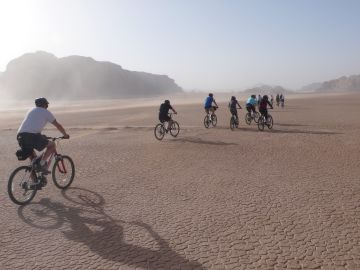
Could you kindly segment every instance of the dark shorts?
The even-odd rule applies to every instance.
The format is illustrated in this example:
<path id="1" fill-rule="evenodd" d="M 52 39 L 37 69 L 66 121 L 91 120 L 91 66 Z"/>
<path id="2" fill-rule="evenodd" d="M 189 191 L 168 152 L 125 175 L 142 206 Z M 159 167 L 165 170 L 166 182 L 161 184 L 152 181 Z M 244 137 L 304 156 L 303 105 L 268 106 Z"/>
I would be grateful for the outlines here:
<path id="1" fill-rule="evenodd" d="M 35 149 L 39 151 L 41 151 L 48 145 L 49 141 L 46 137 L 46 136 L 39 133 L 33 134 L 35 133 L 19 133 L 17 136 L 17 138 L 19 145 L 22 149 Z"/>
<path id="2" fill-rule="evenodd" d="M 162 123 L 167 121 L 171 121 L 169 120 L 171 119 L 169 115 L 161 115 L 160 113 L 159 117 L 159 121 Z"/>
<path id="3" fill-rule="evenodd" d="M 268 114 L 268 110 L 263 108 L 261 109 L 259 109 L 259 110 L 262 116 L 263 114 L 267 119 Z"/>
<path id="4" fill-rule="evenodd" d="M 247 104 L 246 107 L 247 110 L 250 114 L 252 110 L 255 114 L 256 109 L 255 111 L 255 106 L 250 104 Z"/>
<path id="5" fill-rule="evenodd" d="M 232 115 L 236 115 L 237 116 L 238 115 L 237 110 L 238 109 L 230 108 L 230 111 Z"/>

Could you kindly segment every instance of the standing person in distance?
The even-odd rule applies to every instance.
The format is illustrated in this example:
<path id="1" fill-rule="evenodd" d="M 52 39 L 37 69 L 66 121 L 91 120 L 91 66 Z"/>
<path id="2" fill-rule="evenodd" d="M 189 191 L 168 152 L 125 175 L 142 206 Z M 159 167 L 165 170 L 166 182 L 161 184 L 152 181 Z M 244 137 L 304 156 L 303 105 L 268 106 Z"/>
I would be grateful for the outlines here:
<path id="1" fill-rule="evenodd" d="M 282 109 L 284 106 L 285 99 L 284 95 L 281 95 L 281 101 L 280 99 L 281 105 Z"/>
<path id="2" fill-rule="evenodd" d="M 41 134 L 42 131 L 46 124 L 49 123 L 53 124 L 63 135 L 64 139 L 68 139 L 70 136 L 66 132 L 62 125 L 58 123 L 53 114 L 47 109 L 49 103 L 46 98 L 43 97 L 35 99 L 35 108 L 30 109 L 27 113 L 18 130 L 17 135 L 17 140 L 22 150 L 32 161 L 36 156 L 34 149 L 41 151 L 46 148 L 46 150 L 40 161 L 36 160 L 36 164 L 38 170 L 48 174 L 47 167 L 47 160 L 51 154 L 56 151 L 56 146 L 54 142 L 48 140 L 46 136 Z"/>
<path id="3" fill-rule="evenodd" d="M 277 106 L 279 106 L 280 100 L 279 94 L 277 94 L 276 97 L 276 102 Z"/>

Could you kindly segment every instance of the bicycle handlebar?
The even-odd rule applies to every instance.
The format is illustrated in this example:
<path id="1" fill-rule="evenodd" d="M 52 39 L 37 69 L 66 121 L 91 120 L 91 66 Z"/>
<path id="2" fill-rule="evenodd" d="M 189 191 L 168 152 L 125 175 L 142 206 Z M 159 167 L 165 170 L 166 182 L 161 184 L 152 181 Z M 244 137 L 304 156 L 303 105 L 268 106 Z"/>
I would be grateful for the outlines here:
<path id="1" fill-rule="evenodd" d="M 69 139 L 68 138 L 64 138 L 64 136 L 56 137 L 50 137 L 46 136 L 46 138 L 53 141 L 65 139 Z"/>

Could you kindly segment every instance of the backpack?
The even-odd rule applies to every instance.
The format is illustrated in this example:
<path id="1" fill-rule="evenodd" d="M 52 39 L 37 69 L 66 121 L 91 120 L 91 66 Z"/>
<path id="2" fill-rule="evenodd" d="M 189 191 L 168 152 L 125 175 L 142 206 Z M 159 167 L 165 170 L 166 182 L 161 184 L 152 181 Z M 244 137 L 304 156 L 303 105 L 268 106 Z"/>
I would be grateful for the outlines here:
<path id="1" fill-rule="evenodd" d="M 33 149 L 29 148 L 20 148 L 22 149 L 18 149 L 15 154 L 17 157 L 19 161 L 21 161 L 25 160 L 29 157 L 30 157 L 33 152 Z"/>

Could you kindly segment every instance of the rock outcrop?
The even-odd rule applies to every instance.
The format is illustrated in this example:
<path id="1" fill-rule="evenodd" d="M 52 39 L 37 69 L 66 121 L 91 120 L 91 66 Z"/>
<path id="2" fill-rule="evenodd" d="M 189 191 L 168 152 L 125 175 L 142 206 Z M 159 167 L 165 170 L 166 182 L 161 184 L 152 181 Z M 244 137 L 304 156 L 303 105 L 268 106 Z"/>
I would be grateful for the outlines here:
<path id="1" fill-rule="evenodd" d="M 360 75 L 353 75 L 348 77 L 344 76 L 337 79 L 324 82 L 316 91 L 319 92 L 356 92 L 354 91 L 360 92 Z"/>
<path id="2" fill-rule="evenodd" d="M 0 78 L 0 85 L 15 98 L 22 99 L 32 98 L 40 96 L 45 96 L 51 98 L 74 99 L 115 98 L 149 97 L 180 92 L 183 90 L 172 79 L 165 75 L 158 75 L 142 72 L 129 71 L 116 64 L 109 62 L 100 62 L 88 57 L 76 56 L 71 56 L 63 58 L 58 58 L 51 54 L 44 52 L 37 52 L 23 55 L 9 63 L 5 72 L 3 72 Z"/>

